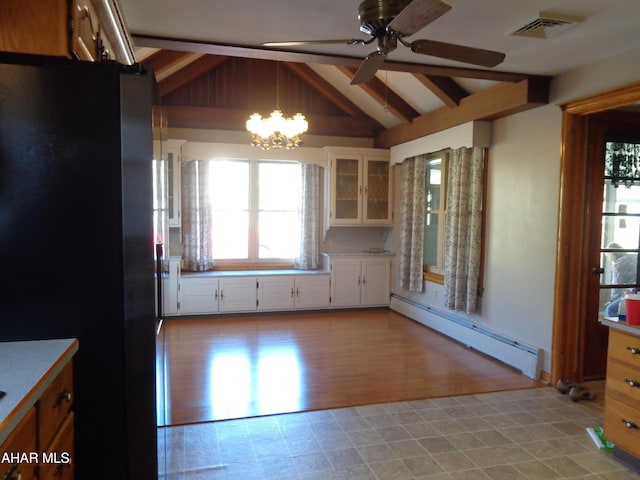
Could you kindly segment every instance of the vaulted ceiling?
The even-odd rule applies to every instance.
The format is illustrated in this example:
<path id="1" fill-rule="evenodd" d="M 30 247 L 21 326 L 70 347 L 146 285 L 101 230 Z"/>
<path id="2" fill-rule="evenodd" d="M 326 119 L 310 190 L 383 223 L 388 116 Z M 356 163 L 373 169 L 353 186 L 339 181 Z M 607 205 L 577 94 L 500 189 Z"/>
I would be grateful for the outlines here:
<path id="1" fill-rule="evenodd" d="M 448 0 L 453 9 L 414 35 L 418 38 L 426 38 L 506 52 L 505 63 L 490 69 L 414 53 L 402 46 L 391 53 L 372 81 L 358 85 L 348 84 L 371 47 L 347 45 L 310 45 L 280 48 L 262 46 L 268 40 L 359 38 L 357 16 L 358 1 L 326 0 L 322 2 L 309 0 L 224 0 L 213 3 L 200 0 L 120 0 L 135 44 L 137 60 L 152 66 L 157 79 L 157 101 L 167 109 L 170 127 L 242 130 L 249 115 L 256 111 L 266 116 L 278 104 L 288 117 L 300 110 L 308 119 L 310 134 L 373 137 L 379 147 L 389 146 L 475 119 L 494 119 L 548 103 L 550 79 L 558 73 L 640 45 L 640 35 L 636 20 L 640 14 L 640 3 L 636 0 L 518 0 L 482 0 L 482 9 L 476 0 Z M 546 9 L 555 14 L 582 18 L 576 26 L 549 39 L 511 36 L 509 32 Z"/>

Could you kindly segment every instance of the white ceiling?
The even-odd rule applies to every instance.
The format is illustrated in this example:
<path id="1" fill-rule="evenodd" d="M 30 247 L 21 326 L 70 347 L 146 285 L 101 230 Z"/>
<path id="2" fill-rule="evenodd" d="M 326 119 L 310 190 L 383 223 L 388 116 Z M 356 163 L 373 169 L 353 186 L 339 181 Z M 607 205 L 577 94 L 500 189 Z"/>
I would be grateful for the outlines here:
<path id="1" fill-rule="evenodd" d="M 453 9 L 408 39 L 422 38 L 505 52 L 507 59 L 493 70 L 544 75 L 556 75 L 570 69 L 595 62 L 626 50 L 640 47 L 640 0 L 448 0 Z M 357 10 L 359 0 L 119 0 L 131 34 L 205 42 L 259 47 L 264 42 L 272 41 L 367 38 L 359 29 Z M 439 108 L 443 104 L 434 96 L 426 92 L 411 75 L 401 73 L 379 71 L 378 78 L 386 83 L 416 109 L 422 113 Z M 585 18 L 581 23 L 549 39 L 541 39 L 512 36 L 511 32 L 536 18 L 541 11 Z M 331 66 L 312 64 L 313 68 L 364 110 L 375 109 L 371 114 L 387 127 L 397 124 L 397 120 L 366 98 L 358 98 L 360 89 L 349 85 L 349 79 Z M 293 48 L 300 51 L 344 55 L 361 58 L 376 49 L 374 45 L 318 45 Z M 389 55 L 388 60 L 460 67 L 477 67 L 417 54 L 400 45 Z M 493 82 L 456 79 L 471 93 L 488 87 Z"/>

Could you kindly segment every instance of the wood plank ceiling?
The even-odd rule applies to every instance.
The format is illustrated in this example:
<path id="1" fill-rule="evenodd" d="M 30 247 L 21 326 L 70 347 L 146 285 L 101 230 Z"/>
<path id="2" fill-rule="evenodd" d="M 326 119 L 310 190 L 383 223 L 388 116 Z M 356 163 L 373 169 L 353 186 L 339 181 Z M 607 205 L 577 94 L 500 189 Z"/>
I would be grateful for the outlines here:
<path id="1" fill-rule="evenodd" d="M 430 92 L 442 102 L 442 107 L 429 112 L 421 112 L 405 101 L 401 94 L 377 78 L 368 83 L 350 87 L 359 88 L 398 120 L 397 125 L 387 129 L 380 122 L 366 114 L 360 107 L 306 63 L 236 53 L 230 49 L 229 55 L 181 50 L 159 49 L 139 61 L 152 67 L 157 80 L 156 104 L 164 108 L 169 127 L 244 131 L 247 118 L 255 112 L 267 115 L 278 105 L 287 117 L 301 111 L 309 122 L 309 134 L 320 135 L 374 138 L 375 145 L 384 148 L 473 120 L 491 120 L 539 106 L 548 103 L 550 77 L 484 70 L 426 67 L 423 71 L 408 72 L 418 80 L 426 96 Z M 497 84 L 471 94 L 456 81 L 457 77 L 491 80 Z M 356 66 L 345 61 L 335 67 L 350 79 L 355 74 Z"/>

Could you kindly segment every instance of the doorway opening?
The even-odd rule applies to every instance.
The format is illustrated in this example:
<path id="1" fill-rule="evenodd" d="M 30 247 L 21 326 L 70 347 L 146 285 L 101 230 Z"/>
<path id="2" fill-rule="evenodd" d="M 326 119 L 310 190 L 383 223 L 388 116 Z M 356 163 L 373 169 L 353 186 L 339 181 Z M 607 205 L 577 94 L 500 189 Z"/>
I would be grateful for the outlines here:
<path id="1" fill-rule="evenodd" d="M 594 214 L 592 202 L 598 195 L 592 194 L 594 183 L 593 166 L 595 161 L 602 166 L 605 135 L 614 131 L 610 116 L 634 116 L 633 125 L 638 126 L 638 111 L 611 112 L 640 102 L 640 82 L 599 94 L 573 101 L 563 105 L 563 121 L 560 184 L 558 239 L 557 249 L 551 381 L 554 385 L 560 378 L 572 378 L 578 381 L 595 376 L 584 362 L 593 357 L 593 346 L 586 332 L 589 325 L 601 327 L 589 312 L 598 312 L 600 303 L 600 281 L 595 297 L 589 289 L 593 279 L 600 280 L 601 271 L 593 272 L 594 267 L 600 268 L 603 252 L 601 230 L 604 181 L 600 172 L 598 207 Z M 598 366 L 604 375 L 604 366 L 600 360 Z M 604 341 L 604 354 L 606 359 L 606 341 Z M 602 342 L 602 335 L 597 335 L 598 341 Z M 632 121 L 626 123 L 627 132 Z"/>

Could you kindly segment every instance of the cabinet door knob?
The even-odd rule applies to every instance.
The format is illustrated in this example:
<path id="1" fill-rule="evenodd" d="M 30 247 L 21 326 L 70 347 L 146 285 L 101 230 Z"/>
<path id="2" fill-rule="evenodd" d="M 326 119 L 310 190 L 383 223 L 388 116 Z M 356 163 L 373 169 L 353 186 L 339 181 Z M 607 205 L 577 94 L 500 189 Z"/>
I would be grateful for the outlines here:
<path id="1" fill-rule="evenodd" d="M 627 383 L 630 387 L 634 387 L 636 388 L 640 387 L 640 382 L 630 379 L 625 379 L 625 383 Z"/>
<path id="2" fill-rule="evenodd" d="M 623 419 L 620 420 L 625 424 L 625 426 L 629 429 L 638 429 L 638 425 L 633 422 L 634 421 Z"/>
<path id="3" fill-rule="evenodd" d="M 64 401 L 69 402 L 71 402 L 72 395 L 70 391 L 68 391 L 65 389 L 59 393 L 55 401 L 54 400 L 53 408 L 59 408 L 62 404 Z"/>
<path id="4" fill-rule="evenodd" d="M 639 349 L 635 347 L 627 347 L 627 349 L 632 355 L 636 355 L 640 354 L 640 349 Z"/>

